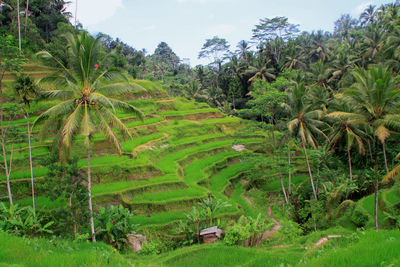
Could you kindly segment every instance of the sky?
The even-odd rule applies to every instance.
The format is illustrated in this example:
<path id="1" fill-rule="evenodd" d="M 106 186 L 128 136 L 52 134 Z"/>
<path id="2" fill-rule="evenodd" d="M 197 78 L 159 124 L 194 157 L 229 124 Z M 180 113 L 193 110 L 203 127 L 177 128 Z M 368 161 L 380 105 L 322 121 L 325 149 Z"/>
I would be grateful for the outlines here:
<path id="1" fill-rule="evenodd" d="M 277 0 L 112 0 L 71 0 L 68 9 L 75 17 L 75 5 L 78 1 L 77 20 L 83 24 L 84 28 L 93 34 L 100 32 L 105 33 L 126 43 L 139 50 L 144 48 L 148 53 L 152 54 L 159 43 L 165 41 L 181 59 L 188 58 L 192 66 L 199 64 L 207 64 L 207 60 L 198 60 L 198 54 L 206 40 L 216 36 L 226 39 L 231 46 L 231 51 L 235 50 L 238 42 L 242 40 L 251 40 L 252 30 L 260 19 L 281 16 L 287 17 L 291 23 L 300 25 L 300 30 L 305 31 L 321 30 L 333 31 L 334 23 L 342 14 L 349 14 L 358 18 L 362 11 L 370 4 L 379 6 L 385 3 L 390 3 L 394 1 L 378 0 L 374 1 L 370 0 Z M 74 23 L 74 17 L 70 21 Z"/>

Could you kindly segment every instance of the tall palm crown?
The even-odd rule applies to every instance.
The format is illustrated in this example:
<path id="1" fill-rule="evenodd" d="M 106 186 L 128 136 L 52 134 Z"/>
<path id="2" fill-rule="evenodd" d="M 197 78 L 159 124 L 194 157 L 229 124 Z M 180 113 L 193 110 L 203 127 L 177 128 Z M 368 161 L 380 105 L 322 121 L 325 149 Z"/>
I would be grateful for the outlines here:
<path id="1" fill-rule="evenodd" d="M 314 104 L 307 99 L 307 91 L 304 83 L 299 83 L 292 87 L 288 94 L 289 100 L 286 106 L 287 106 L 291 114 L 291 120 L 287 124 L 289 131 L 301 139 L 302 146 L 306 161 L 315 200 L 318 200 L 316 189 L 314 185 L 313 176 L 306 149 L 307 143 L 316 149 L 318 143 L 317 136 L 321 135 L 327 138 L 321 128 L 327 125 L 324 122 L 320 120 L 322 114 L 321 110 L 316 109 Z"/>
<path id="2" fill-rule="evenodd" d="M 326 136 L 320 128 L 327 125 L 319 119 L 322 117 L 322 110 L 316 109 L 315 108 L 313 103 L 310 103 L 307 98 L 307 91 L 304 83 L 300 83 L 295 85 L 289 93 L 288 107 L 292 115 L 292 119 L 287 124 L 289 130 L 296 135 L 301 139 L 302 143 L 311 145 L 313 148 L 317 148 L 317 136 L 320 135 Z"/>
<path id="3" fill-rule="evenodd" d="M 398 129 L 400 126 L 400 115 L 396 114 L 399 108 L 400 94 L 400 88 L 398 78 L 394 77 L 392 71 L 380 65 L 377 67 L 373 67 L 368 70 L 357 68 L 353 74 L 356 81 L 350 88 L 345 91 L 345 95 L 349 96 L 356 104 L 357 111 L 365 116 L 372 127 L 374 136 L 375 135 L 383 144 L 390 135 L 390 129 Z"/>
<path id="4" fill-rule="evenodd" d="M 103 132 L 109 140 L 117 149 L 121 154 L 121 146 L 113 129 L 115 128 L 121 131 L 124 136 L 131 136 L 129 131 L 116 115 L 117 110 L 132 113 L 142 119 L 142 113 L 132 105 L 108 96 L 125 93 L 142 88 L 136 84 L 130 83 L 124 75 L 117 70 L 104 68 L 104 64 L 108 56 L 100 59 L 100 38 L 95 39 L 83 31 L 80 35 L 76 36 L 71 34 L 66 36 L 68 43 L 68 51 L 69 63 L 67 67 L 59 60 L 47 52 L 39 52 L 36 57 L 43 63 L 48 66 L 52 66 L 54 73 L 42 79 L 40 82 L 50 83 L 58 88 L 56 90 L 44 91 L 43 95 L 47 97 L 62 100 L 60 103 L 42 113 L 36 120 L 35 124 L 49 118 L 58 119 L 64 119 L 61 132 L 63 145 L 67 148 L 71 146 L 74 135 L 79 134 L 83 135 L 85 139 L 85 146 L 89 147 L 89 139 L 92 134 L 97 131 Z"/>
<path id="5" fill-rule="evenodd" d="M 92 241 L 96 242 L 91 192 L 90 137 L 95 132 L 103 132 L 107 138 L 117 149 L 120 154 L 123 150 L 114 131 L 115 127 L 125 136 L 131 136 L 129 131 L 116 115 L 117 110 L 132 113 L 141 118 L 143 114 L 132 105 L 107 96 L 108 95 L 125 93 L 140 87 L 129 82 L 127 78 L 118 71 L 104 68 L 106 57 L 100 59 L 100 38 L 95 39 L 83 31 L 79 36 L 67 35 L 69 65 L 65 65 L 59 60 L 47 52 L 39 52 L 36 57 L 45 64 L 54 68 L 54 73 L 41 80 L 49 83 L 59 89 L 43 92 L 44 96 L 61 100 L 62 101 L 44 112 L 36 119 L 35 124 L 46 119 L 52 119 L 61 122 L 61 130 L 59 134 L 63 146 L 67 151 L 71 147 L 74 135 L 81 134 L 84 138 L 84 143 L 87 150 L 88 174 L 88 190 L 90 218 L 90 225 Z"/>

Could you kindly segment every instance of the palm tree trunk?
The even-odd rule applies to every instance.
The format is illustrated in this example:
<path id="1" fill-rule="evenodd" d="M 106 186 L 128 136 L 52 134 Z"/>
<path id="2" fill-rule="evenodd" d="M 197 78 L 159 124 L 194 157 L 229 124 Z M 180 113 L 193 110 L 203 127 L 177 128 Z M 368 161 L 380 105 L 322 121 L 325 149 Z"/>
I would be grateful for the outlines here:
<path id="1" fill-rule="evenodd" d="M 196 227 L 197 241 L 199 245 L 200 243 L 200 236 L 199 225 L 200 221 L 197 221 L 196 223 Z"/>
<path id="2" fill-rule="evenodd" d="M 13 201 L 11 187 L 10 180 L 11 166 L 8 166 L 7 160 L 6 157 L 5 146 L 4 142 L 5 138 L 4 137 L 2 143 L 2 147 L 4 162 L 6 177 L 7 188 L 9 200 L 9 204 L 12 205 L 13 205 Z M 10 165 L 12 161 L 12 159 L 13 153 L 11 151 Z"/>
<path id="3" fill-rule="evenodd" d="M 314 196 L 315 200 L 318 200 L 317 194 L 315 188 L 313 179 L 311 167 L 310 166 L 308 157 L 306 149 L 304 142 L 305 141 L 302 141 L 302 145 L 306 161 L 307 165 L 310 178 L 311 183 Z"/>
<path id="4" fill-rule="evenodd" d="M 13 205 L 13 201 L 11 187 L 10 181 L 11 165 L 12 161 L 13 151 L 11 152 L 10 163 L 10 167 L 8 164 L 6 154 L 6 135 L 3 122 L 3 111 L 2 102 L 1 104 L 0 109 L 1 115 L 0 113 L 1 127 L 1 141 L 2 151 L 4 163 L 4 168 L 6 176 L 7 191 L 8 191 L 9 202 L 10 206 Z"/>
<path id="5" fill-rule="evenodd" d="M 78 6 L 78 0 L 76 0 L 75 11 L 75 29 L 77 26 L 77 20 Z"/>
<path id="6" fill-rule="evenodd" d="M 35 213 L 35 202 L 34 185 L 33 167 L 32 158 L 31 140 L 30 127 L 29 119 L 29 115 L 28 111 L 26 111 L 27 123 L 28 137 L 29 155 L 30 164 L 31 180 L 32 198 L 32 204 L 33 210 Z"/>
<path id="7" fill-rule="evenodd" d="M 372 162 L 373 158 L 372 152 L 371 143 L 369 139 L 367 143 L 368 143 L 369 152 L 371 160 Z"/>
<path id="8" fill-rule="evenodd" d="M 384 159 L 386 171 L 386 173 L 389 173 L 389 170 L 387 161 L 387 157 L 386 153 L 385 144 L 386 143 L 382 142 L 383 149 Z"/>
<path id="9" fill-rule="evenodd" d="M 290 147 L 288 144 L 288 164 L 289 168 L 288 181 L 288 196 L 292 195 L 291 194 L 291 154 Z"/>
<path id="10" fill-rule="evenodd" d="M 274 155 L 276 162 L 276 167 L 277 167 L 280 179 L 281 186 L 282 190 L 285 200 L 286 204 L 289 204 L 289 202 L 285 187 L 283 181 L 283 176 L 279 165 L 279 161 L 275 153 L 276 153 L 276 142 L 275 138 L 274 129 L 276 127 L 272 127 L 272 137 L 273 141 Z"/>
<path id="11" fill-rule="evenodd" d="M 95 233 L 94 223 L 93 214 L 92 200 L 91 191 L 91 176 L 90 157 L 90 147 L 87 148 L 88 167 L 88 189 L 89 203 L 90 219 L 90 223 L 92 239 L 93 242 L 96 242 Z"/>
<path id="12" fill-rule="evenodd" d="M 379 184 L 378 179 L 378 164 L 377 149 L 375 149 L 375 180 L 374 192 L 375 196 L 374 203 L 375 223 L 375 226 L 376 230 L 379 230 L 378 213 L 378 193 L 379 187 L 378 189 Z M 375 141 L 375 148 L 377 147 L 377 141 Z"/>
<path id="13" fill-rule="evenodd" d="M 26 4 L 25 17 L 25 32 L 24 34 L 25 38 L 28 36 L 26 36 L 27 34 L 27 22 L 28 18 L 29 4 L 29 0 L 26 0 Z"/>
<path id="14" fill-rule="evenodd" d="M 17 0 L 17 14 L 18 28 L 18 32 L 19 48 L 20 53 L 22 49 L 21 46 L 21 33 L 20 18 L 20 10 L 19 6 L 20 4 L 19 0 Z"/>
<path id="15" fill-rule="evenodd" d="M 351 150 L 349 147 L 348 152 L 348 159 L 349 165 L 350 181 L 351 181 L 353 180 L 352 169 L 351 152 L 350 150 Z"/>

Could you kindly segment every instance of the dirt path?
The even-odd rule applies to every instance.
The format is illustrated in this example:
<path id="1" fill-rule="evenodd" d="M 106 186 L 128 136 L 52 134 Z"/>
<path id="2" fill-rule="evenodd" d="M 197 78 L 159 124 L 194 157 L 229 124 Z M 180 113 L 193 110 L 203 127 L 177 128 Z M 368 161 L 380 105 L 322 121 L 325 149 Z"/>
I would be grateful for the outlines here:
<path id="1" fill-rule="evenodd" d="M 169 137 L 170 136 L 166 133 L 164 133 L 164 136 L 160 138 L 153 140 L 150 141 L 135 148 L 134 151 L 136 152 L 145 151 L 143 150 L 153 149 L 155 144 L 160 141 L 165 139 Z"/>
<path id="2" fill-rule="evenodd" d="M 256 208 L 252 201 L 248 198 L 245 196 L 243 196 L 243 197 L 248 204 L 253 208 Z"/>
<path id="3" fill-rule="evenodd" d="M 341 238 L 343 236 L 341 235 L 330 235 L 326 237 L 324 237 L 320 239 L 314 244 L 313 249 L 314 249 L 323 245 L 329 241 L 329 239 L 337 238 Z"/>
<path id="4" fill-rule="evenodd" d="M 272 206 L 277 205 L 282 205 L 282 201 L 278 201 L 280 202 L 275 202 L 270 204 L 268 208 L 268 212 L 267 213 L 269 218 L 273 221 L 275 225 L 269 230 L 265 231 L 260 239 L 257 243 L 257 246 L 260 245 L 262 241 L 270 237 L 276 233 L 282 226 L 280 222 L 272 216 Z"/>
<path id="5" fill-rule="evenodd" d="M 270 237 L 276 233 L 282 226 L 280 222 L 272 216 L 272 206 L 277 205 L 281 206 L 283 202 L 281 201 L 277 202 L 275 202 L 270 204 L 268 207 L 267 216 L 273 221 L 275 225 L 270 229 L 264 232 L 259 239 L 256 244 L 256 246 L 259 246 L 262 242 L 264 240 Z M 245 196 L 243 194 L 243 197 L 248 204 L 254 208 L 255 208 L 255 206 L 251 200 Z"/>

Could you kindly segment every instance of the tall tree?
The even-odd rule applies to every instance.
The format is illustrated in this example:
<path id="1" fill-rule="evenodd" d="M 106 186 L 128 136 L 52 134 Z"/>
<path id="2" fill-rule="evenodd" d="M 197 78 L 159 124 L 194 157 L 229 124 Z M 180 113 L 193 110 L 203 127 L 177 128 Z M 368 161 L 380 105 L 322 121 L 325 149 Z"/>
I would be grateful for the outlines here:
<path id="1" fill-rule="evenodd" d="M 386 153 L 385 144 L 387 139 L 391 133 L 390 129 L 400 129 L 400 116 L 398 113 L 398 106 L 400 102 L 400 98 L 399 81 L 387 67 L 380 65 L 377 67 L 372 67 L 367 70 L 359 68 L 356 69 L 353 74 L 355 82 L 350 88 L 345 91 L 345 95 L 349 96 L 356 104 L 354 108 L 355 113 L 362 115 L 368 123 L 374 136 L 375 144 L 375 227 L 379 230 L 378 217 L 378 193 L 379 187 L 378 172 L 377 143 L 380 142 L 382 146 L 386 171 L 389 172 Z M 342 116 L 353 116 L 353 113 L 343 113 Z"/>
<path id="2" fill-rule="evenodd" d="M 18 29 L 18 41 L 20 53 L 22 51 L 21 44 L 21 33 L 20 12 L 20 4 L 19 0 L 17 0 L 17 13 Z"/>
<path id="3" fill-rule="evenodd" d="M 329 113 L 326 116 L 334 119 L 332 131 L 329 137 L 330 141 L 330 145 L 333 150 L 342 140 L 345 143 L 348 156 L 349 170 L 349 174 L 350 180 L 353 180 L 352 164 L 351 151 L 354 146 L 358 147 L 358 151 L 361 155 L 365 155 L 365 148 L 364 143 L 367 138 L 366 130 L 367 122 L 364 116 L 357 114 L 352 115 L 354 116 L 341 116 L 342 112 L 351 112 L 351 108 L 349 104 L 345 102 L 345 100 L 338 98 L 332 103 L 334 112 Z"/>
<path id="4" fill-rule="evenodd" d="M 109 96 L 124 93 L 143 88 L 129 82 L 127 78 L 118 71 L 108 69 L 104 64 L 107 58 L 101 58 L 100 48 L 101 43 L 99 38 L 95 39 L 83 31 L 78 37 L 71 34 L 67 35 L 68 45 L 69 64 L 65 65 L 59 60 L 47 52 L 39 52 L 37 56 L 43 63 L 57 68 L 56 72 L 40 81 L 53 84 L 58 89 L 42 92 L 45 96 L 62 100 L 62 102 L 45 111 L 35 120 L 34 125 L 48 119 L 64 119 L 61 128 L 61 144 L 68 150 L 72 145 L 74 136 L 78 134 L 83 135 L 87 156 L 88 194 L 89 200 L 90 222 L 92 241 L 96 242 L 93 215 L 93 210 L 91 192 L 91 151 L 90 144 L 91 136 L 96 132 L 103 132 L 120 154 L 123 150 L 113 129 L 117 129 L 125 136 L 131 137 L 131 133 L 116 115 L 117 110 L 132 113 L 141 118 L 142 114 L 138 109 L 129 104 Z"/>
<path id="5" fill-rule="evenodd" d="M 38 96 L 38 89 L 32 78 L 28 74 L 26 77 L 18 76 L 15 85 L 15 89 L 17 93 L 21 99 L 23 104 L 23 108 L 27 122 L 27 132 L 28 138 L 29 158 L 30 167 L 31 181 L 32 205 L 34 212 L 35 210 L 35 201 L 34 178 L 33 172 L 32 151 L 31 143 L 30 120 L 30 114 L 29 110 L 31 101 Z"/>
<path id="6" fill-rule="evenodd" d="M 26 39 L 27 31 L 28 16 L 29 12 L 29 0 L 26 0 L 26 4 L 25 15 L 25 23 L 24 27 L 25 25 L 24 29 L 25 33 L 24 35 Z"/>
<path id="7" fill-rule="evenodd" d="M 317 148 L 317 136 L 321 135 L 327 138 L 321 128 L 327 125 L 319 119 L 322 117 L 322 111 L 314 108 L 314 105 L 307 100 L 307 91 L 304 83 L 299 83 L 291 87 L 288 94 L 289 98 L 288 103 L 285 105 L 291 113 L 289 122 L 287 124 L 289 131 L 300 139 L 306 161 L 313 193 L 315 200 L 318 200 L 317 192 L 314 183 L 312 171 L 307 153 L 306 146 L 309 145 L 313 148 Z"/>
<path id="8" fill-rule="evenodd" d="M 13 201 L 10 181 L 10 177 L 12 166 L 12 152 L 11 150 L 10 163 L 7 162 L 7 143 L 6 145 L 7 137 L 7 127 L 3 124 L 5 113 L 3 109 L 3 104 L 7 101 L 4 95 L 3 86 L 3 80 L 4 76 L 7 71 L 19 71 L 21 66 L 25 61 L 21 54 L 16 42 L 12 36 L 6 36 L 0 35 L 0 119 L 1 141 L 3 161 L 4 165 L 2 167 L 4 168 L 6 176 L 6 181 L 9 200 L 10 205 L 12 205 Z"/>

